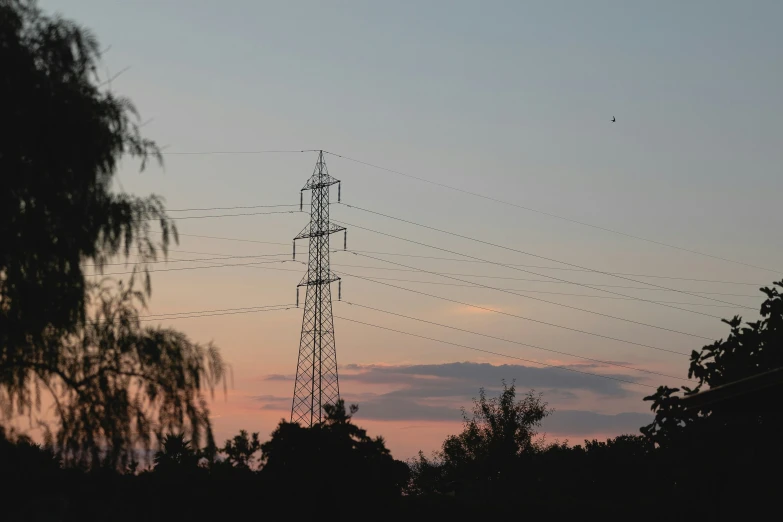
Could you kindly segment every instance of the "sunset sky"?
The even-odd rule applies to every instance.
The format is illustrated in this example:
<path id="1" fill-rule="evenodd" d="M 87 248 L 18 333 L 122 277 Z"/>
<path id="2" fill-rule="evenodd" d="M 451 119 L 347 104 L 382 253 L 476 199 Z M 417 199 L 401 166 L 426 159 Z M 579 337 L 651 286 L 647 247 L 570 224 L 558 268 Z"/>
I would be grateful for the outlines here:
<path id="1" fill-rule="evenodd" d="M 649 405 L 641 400 L 659 384 L 680 385 L 682 380 L 627 368 L 687 378 L 687 353 L 727 334 L 722 317 L 758 318 L 759 288 L 781 278 L 780 201 L 783 190 L 783 70 L 780 66 L 782 2 L 618 2 L 331 2 L 50 0 L 40 4 L 92 29 L 102 44 L 111 89 L 135 101 L 147 136 L 166 147 L 164 168 L 126 161 L 117 178 L 116 190 L 164 196 L 182 235 L 168 262 L 155 267 L 150 315 L 293 304 L 305 267 L 290 260 L 292 238 L 307 224 L 308 214 L 298 212 L 299 192 L 316 164 L 315 153 L 246 153 L 255 151 L 318 149 L 540 211 L 534 213 L 331 155 L 325 157 L 331 174 L 341 180 L 344 203 L 485 241 L 481 244 L 341 205 L 332 206 L 332 217 L 348 227 L 348 248 L 366 254 L 332 253 L 332 265 L 342 276 L 342 302 L 333 303 L 341 388 L 344 399 L 360 404 L 357 423 L 384 437 L 397 459 L 436 449 L 445 436 L 459 430 L 460 412 L 483 387 L 495 394 L 503 378 L 524 392 L 535 388 L 556 411 L 544 426 L 548 438 L 574 441 L 635 431 L 650 420 Z M 245 428 L 267 437 L 280 419 L 289 417 L 303 309 L 150 321 L 185 331 L 196 342 L 215 342 L 233 367 L 233 387 L 210 406 L 220 441 Z M 416 270 L 435 271 L 521 295 L 476 287 Z M 496 337 L 491 339 L 370 309 L 378 309 Z M 288 204 L 292 207 L 180 212 L 176 210 Z M 194 219 L 188 217 L 289 210 L 294 212 Z M 453 343 L 445 344 L 349 321 L 358 321 Z M 699 255 L 630 237 L 637 236 L 715 256 Z M 440 248 L 453 253 L 381 235 L 378 231 Z M 624 275 L 620 278 L 577 269 L 572 265 Z M 564 366 L 585 373 L 538 366 L 531 361 Z M 176 152 L 246 152 L 179 156 Z M 467 347 L 510 355 L 520 360 L 473 350 Z M 515 267 L 477 262 L 459 254 Z"/>

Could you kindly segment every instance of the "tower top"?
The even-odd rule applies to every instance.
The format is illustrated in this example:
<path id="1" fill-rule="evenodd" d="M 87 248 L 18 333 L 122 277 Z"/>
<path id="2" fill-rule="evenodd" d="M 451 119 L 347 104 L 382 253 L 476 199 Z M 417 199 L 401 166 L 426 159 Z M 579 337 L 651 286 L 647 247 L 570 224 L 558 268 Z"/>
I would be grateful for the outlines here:
<path id="1" fill-rule="evenodd" d="M 304 187 L 301 189 L 302 191 L 315 189 L 330 186 L 340 182 L 341 181 L 330 176 L 324 158 L 324 153 L 321 149 L 312 175 L 308 180 Z"/>

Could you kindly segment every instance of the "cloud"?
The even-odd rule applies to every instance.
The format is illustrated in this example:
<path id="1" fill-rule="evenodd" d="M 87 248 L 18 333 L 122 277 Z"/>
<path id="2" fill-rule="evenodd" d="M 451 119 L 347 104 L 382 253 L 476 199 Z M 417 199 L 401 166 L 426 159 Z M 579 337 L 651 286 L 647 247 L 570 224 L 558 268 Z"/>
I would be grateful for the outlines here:
<path id="1" fill-rule="evenodd" d="M 359 418 L 375 420 L 396 421 L 402 420 L 411 421 L 461 421 L 461 410 L 457 407 L 428 405 L 412 399 L 399 397 L 392 394 L 385 394 L 359 403 L 360 408 L 357 414 Z"/>
<path id="2" fill-rule="evenodd" d="M 292 400 L 291 397 L 284 397 L 272 395 L 259 395 L 257 396 L 253 396 L 252 399 L 263 403 L 260 409 L 281 410 L 290 409 Z"/>
<path id="3" fill-rule="evenodd" d="M 612 365 L 619 365 L 634 366 L 634 363 L 625 361 L 608 360 L 602 363 L 596 362 L 581 362 L 583 361 L 574 362 L 556 361 L 548 360 L 547 362 L 551 364 L 556 364 L 568 368 L 580 370 L 602 369 Z"/>
<path id="4" fill-rule="evenodd" d="M 616 414 L 604 414 L 581 410 L 557 410 L 544 420 L 539 432 L 557 436 L 589 436 L 597 434 L 638 434 L 641 427 L 650 423 L 654 417 L 650 414 L 628 412 Z M 359 417 L 373 420 L 398 421 L 402 420 L 415 421 L 462 421 L 460 408 L 421 404 L 409 399 L 399 399 L 387 396 L 382 396 L 377 399 L 362 404 L 358 413 Z"/>
<path id="5" fill-rule="evenodd" d="M 545 400 L 575 399 L 585 392 L 611 398 L 627 397 L 632 393 L 620 382 L 555 368 L 543 368 L 518 365 L 495 365 L 484 363 L 459 362 L 442 364 L 410 365 L 352 364 L 341 367 L 340 381 L 353 384 L 345 387 L 363 389 L 362 393 L 342 393 L 347 403 L 358 403 L 360 407 L 356 420 L 428 422 L 461 422 L 462 416 L 461 407 L 470 408 L 472 398 L 477 396 L 480 387 L 484 387 L 490 396 L 496 395 L 501 387 L 501 381 L 514 382 L 521 393 L 531 388 L 543 392 Z M 610 415 L 578 410 L 555 411 L 545 422 L 542 431 L 551 434 L 573 436 L 600 434 L 638 433 L 639 427 L 650 423 L 652 416 L 647 414 L 629 413 Z M 291 398 L 271 395 L 261 395 L 253 398 L 263 403 L 260 407 L 265 410 L 290 410 Z M 633 382 L 633 376 L 621 374 L 603 374 Z M 270 375 L 264 380 L 283 380 L 284 376 Z M 591 371 L 599 371 L 607 368 L 590 364 Z M 376 392 L 378 385 L 384 392 Z"/>
<path id="6" fill-rule="evenodd" d="M 263 380 L 266 381 L 291 381 L 295 379 L 295 376 L 291 375 L 273 374 L 268 375 L 264 376 Z"/>
<path id="7" fill-rule="evenodd" d="M 497 393 L 503 379 L 508 383 L 515 382 L 519 390 L 535 389 L 543 392 L 546 400 L 574 399 L 585 391 L 612 398 L 622 398 L 632 394 L 621 382 L 555 368 L 542 368 L 519 365 L 495 365 L 484 363 L 456 363 L 417 365 L 349 365 L 343 368 L 341 379 L 369 386 L 381 385 L 395 389 L 384 393 L 365 393 L 345 398 L 360 404 L 358 418 L 367 420 L 457 422 L 462 420 L 461 406 L 468 407 L 480 387 L 485 387 L 490 395 Z M 556 435 L 576 436 L 603 433 L 637 433 L 640 426 L 650 423 L 651 415 L 632 413 L 608 415 L 588 411 L 566 410 L 555 412 L 544 424 L 543 431 Z M 604 374 L 616 378 L 633 381 L 633 376 L 621 374 Z M 590 370 L 607 369 L 591 363 Z"/>
<path id="8" fill-rule="evenodd" d="M 393 384 L 405 386 L 401 392 L 414 396 L 423 393 L 444 396 L 463 396 L 467 393 L 471 397 L 477 393 L 479 387 L 483 386 L 489 389 L 497 389 L 502 379 L 509 383 L 515 381 L 519 389 L 550 389 L 563 391 L 580 390 L 590 391 L 600 395 L 615 397 L 626 397 L 631 393 L 619 381 L 557 368 L 545 367 L 544 368 L 511 364 L 497 365 L 482 363 L 463 362 L 442 364 L 385 366 L 379 365 L 352 365 L 345 368 L 348 372 L 342 374 L 340 379 L 356 381 L 368 384 Z M 634 376 L 622 374 L 601 374 L 609 377 L 635 382 Z"/>

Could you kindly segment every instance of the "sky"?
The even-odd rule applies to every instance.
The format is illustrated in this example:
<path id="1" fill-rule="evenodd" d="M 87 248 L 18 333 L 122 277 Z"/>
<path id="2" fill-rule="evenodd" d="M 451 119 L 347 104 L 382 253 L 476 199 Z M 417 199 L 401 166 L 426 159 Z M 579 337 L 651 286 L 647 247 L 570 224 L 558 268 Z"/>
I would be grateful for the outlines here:
<path id="1" fill-rule="evenodd" d="M 779 240 L 783 120 L 782 3 L 773 1 L 607 2 L 327 2 L 67 0 L 40 3 L 92 29 L 104 47 L 106 88 L 132 99 L 141 114 L 144 133 L 165 148 L 164 164 L 140 171 L 136 161 L 123 160 L 115 188 L 141 195 L 160 194 L 172 209 L 296 204 L 316 161 L 315 153 L 284 153 L 179 155 L 175 153 L 319 149 L 434 182 L 428 183 L 334 155 L 325 156 L 330 173 L 341 181 L 343 205 L 333 205 L 331 216 L 348 227 L 348 247 L 378 259 L 334 251 L 331 263 L 343 275 L 342 302 L 333 303 L 342 397 L 360 405 L 355 422 L 384 437 L 397 459 L 430 452 L 460 428 L 461 412 L 484 386 L 492 396 L 505 378 L 523 393 L 534 388 L 555 411 L 543 426 L 547 439 L 572 441 L 635 432 L 652 418 L 643 397 L 661 383 L 675 386 L 687 379 L 687 353 L 729 333 L 720 318 L 738 315 L 753 321 L 763 298 L 757 288 L 782 278 L 783 245 Z M 290 260 L 291 240 L 309 221 L 305 212 L 191 219 L 187 217 L 287 210 L 282 208 L 172 212 L 182 236 L 168 261 L 155 266 L 151 315 L 294 303 L 304 267 Z M 210 405 L 219 440 L 246 428 L 267 437 L 278 421 L 289 417 L 302 315 L 295 309 L 159 321 L 205 343 L 213 340 L 233 367 L 233 386 Z M 356 207 L 449 231 L 483 243 L 389 219 Z M 509 202 L 513 207 L 436 185 L 443 184 Z M 478 287 L 416 270 L 438 271 L 485 286 Z M 452 343 L 447 344 L 348 321 L 359 321 Z M 377 311 L 372 308 L 463 329 L 459 331 Z M 574 270 L 574 265 L 602 272 L 633 274 L 619 277 Z M 212 261 L 213 257 L 279 255 L 270 257 Z M 287 262 L 250 266 L 245 263 L 279 260 Z M 379 278 L 396 288 L 356 277 Z M 661 243 L 709 254 L 697 255 Z"/>

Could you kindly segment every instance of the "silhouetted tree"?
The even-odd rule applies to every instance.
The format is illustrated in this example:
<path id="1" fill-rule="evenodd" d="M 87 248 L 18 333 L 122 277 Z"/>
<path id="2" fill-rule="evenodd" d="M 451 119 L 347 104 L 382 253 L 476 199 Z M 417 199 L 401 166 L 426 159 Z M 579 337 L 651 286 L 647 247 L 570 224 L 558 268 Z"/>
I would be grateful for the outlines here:
<path id="1" fill-rule="evenodd" d="M 245 470 L 249 470 L 255 461 L 254 455 L 261 449 L 261 445 L 258 433 L 253 433 L 251 438 L 246 430 L 240 430 L 239 434 L 226 441 L 225 445 L 221 450 L 226 456 L 226 461 L 234 467 Z"/>
<path id="2" fill-rule="evenodd" d="M 760 309 L 761 320 L 743 324 L 739 316 L 724 321 L 731 329 L 727 338 L 692 352 L 688 376 L 697 380 L 696 387 L 674 388 L 663 386 L 644 400 L 651 401 L 655 419 L 650 425 L 642 428 L 642 433 L 663 450 L 659 457 L 667 462 L 667 475 L 664 480 L 672 484 L 672 499 L 698 513 L 708 516 L 749 515 L 751 509 L 766 505 L 775 498 L 776 483 L 766 479 L 768 470 L 777 469 L 783 461 L 783 452 L 778 444 L 766 442 L 778 440 L 783 433 L 783 410 L 780 405 L 783 398 L 780 386 L 752 394 L 743 395 L 694 408 L 686 408 L 681 398 L 718 386 L 727 384 L 771 370 L 783 367 L 783 297 L 777 287 L 783 287 L 781 280 L 771 288 L 761 288 L 766 297 Z"/>
<path id="3" fill-rule="evenodd" d="M 604 440 L 585 440 L 583 444 L 571 445 L 560 442 L 549 444 L 537 451 L 529 467 L 518 471 L 529 474 L 533 479 L 527 482 L 527 492 L 537 506 L 537 511 L 548 514 L 556 518 L 588 513 L 603 519 L 618 520 L 626 518 L 629 512 L 634 512 L 633 518 L 639 520 L 654 519 L 659 516 L 658 504 L 669 490 L 660 484 L 655 446 L 646 437 L 639 435 L 622 435 Z M 530 507 L 529 500 L 524 506 Z"/>
<path id="4" fill-rule="evenodd" d="M 196 450 L 191 446 L 191 441 L 186 439 L 184 434 L 170 434 L 165 436 L 161 448 L 155 453 L 154 458 L 155 471 L 164 472 L 170 472 L 175 470 L 195 467 L 198 463 L 198 456 Z"/>
<path id="5" fill-rule="evenodd" d="M 0 426 L 0 476 L 5 484 L 11 481 L 40 480 L 43 476 L 56 474 L 60 468 L 60 460 L 52 448 L 34 443 L 27 435 L 18 435 L 11 431 L 10 433 Z"/>
<path id="6" fill-rule="evenodd" d="M 31 415 L 38 410 L 42 392 L 53 396 L 56 417 L 55 444 L 68 462 L 114 465 L 122 469 L 130 460 L 135 445 L 149 446 L 153 432 L 187 430 L 195 445 L 210 433 L 204 392 L 222 381 L 225 369 L 216 348 L 193 343 L 174 330 L 140 327 L 138 313 L 151 289 L 147 266 L 177 238 L 175 227 L 166 216 L 162 200 L 156 196 L 140 198 L 110 190 L 119 159 L 126 155 L 141 159 L 142 169 L 149 157 L 161 158 L 155 143 L 140 136 L 134 105 L 102 87 L 96 73 L 100 57 L 97 38 L 71 21 L 45 16 L 32 0 L 1 0 L 0 5 L 0 136 L 0 171 L 3 180 L 0 195 L 0 409 L 5 419 L 18 414 Z M 110 258 L 120 255 L 128 259 L 133 252 L 138 256 L 128 285 L 92 284 L 84 276 L 85 263 L 91 263 L 99 272 Z M 160 226 L 161 238 L 151 240 L 152 226 Z M 144 292 L 134 290 L 134 281 L 143 278 Z"/>
<path id="7" fill-rule="evenodd" d="M 282 421 L 273 432 L 271 439 L 261 445 L 263 466 L 262 475 L 274 482 L 274 486 L 281 495 L 305 495 L 311 508 L 315 509 L 323 502 L 332 502 L 337 495 L 349 495 L 354 503 L 390 502 L 398 498 L 408 479 L 408 469 L 405 463 L 393 459 L 382 437 L 370 438 L 364 430 L 353 424 L 352 417 L 359 409 L 353 404 L 347 412 L 344 403 L 341 399 L 336 405 L 324 406 L 325 419 L 311 428 L 305 428 L 296 423 Z"/>
<path id="8" fill-rule="evenodd" d="M 641 431 L 662 447 L 676 445 L 698 432 L 710 431 L 715 436 L 728 430 L 737 430 L 747 433 L 761 434 L 759 430 L 775 429 L 776 423 L 769 422 L 780 415 L 779 395 L 754 396 L 754 404 L 734 401 L 706 405 L 698 409 L 685 410 L 680 397 L 691 395 L 710 388 L 726 384 L 770 370 L 783 367 L 783 297 L 775 286 L 783 288 L 783 280 L 771 287 L 761 289 L 767 297 L 760 309 L 761 320 L 747 323 L 743 328 L 741 317 L 737 316 L 730 320 L 722 320 L 732 328 L 727 339 L 718 341 L 692 352 L 688 377 L 697 379 L 697 385 L 692 388 L 682 386 L 682 396 L 679 388 L 662 386 L 652 395 L 644 399 L 652 402 L 651 409 L 657 414 L 653 422 Z"/>
<path id="9" fill-rule="evenodd" d="M 542 420 L 552 412 L 542 400 L 540 394 L 530 392 L 517 401 L 515 385 L 508 386 L 503 381 L 503 391 L 499 397 L 488 399 L 483 388 L 474 403 L 472 415 L 463 410 L 464 426 L 462 433 L 448 437 L 443 444 L 442 450 L 431 460 L 420 453 L 418 459 L 411 464 L 413 473 L 412 490 L 418 492 L 451 492 L 455 490 L 482 497 L 501 495 L 521 480 L 520 466 L 529 461 L 541 444 L 535 437 Z"/>
<path id="10" fill-rule="evenodd" d="M 26 435 L 16 433 L 13 429 L 7 430 L 0 425 L 0 484 L 2 484 L 2 512 L 0 519 L 11 522 L 27 520 L 58 520 L 57 516 L 62 514 L 62 502 L 67 500 L 63 491 L 69 477 L 61 470 L 59 458 L 50 446 L 37 444 Z"/>

